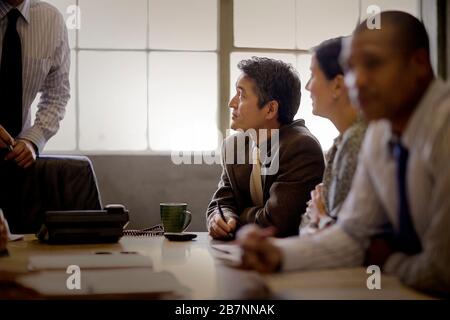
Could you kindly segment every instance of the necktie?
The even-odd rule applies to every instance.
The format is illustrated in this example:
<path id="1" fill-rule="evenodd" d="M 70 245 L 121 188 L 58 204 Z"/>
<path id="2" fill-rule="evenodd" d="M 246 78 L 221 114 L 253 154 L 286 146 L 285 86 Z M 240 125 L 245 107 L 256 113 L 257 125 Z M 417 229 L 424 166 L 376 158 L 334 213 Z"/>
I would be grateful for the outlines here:
<path id="1" fill-rule="evenodd" d="M 261 166 L 259 152 L 259 148 L 255 146 L 252 151 L 253 161 L 253 165 L 250 180 L 250 192 L 252 200 L 254 205 L 262 207 L 264 205 L 263 198 L 263 193 L 261 175 Z"/>
<path id="2" fill-rule="evenodd" d="M 16 137 L 21 132 L 22 126 L 22 57 L 21 40 L 16 28 L 17 23 L 20 13 L 18 9 L 11 9 L 7 15 L 8 23 L 2 45 L 2 52 L 0 70 L 0 120 L 0 124 L 9 132 L 12 137 Z"/>
<path id="3" fill-rule="evenodd" d="M 397 163 L 397 175 L 398 193 L 399 205 L 398 209 L 399 227 L 396 237 L 396 243 L 398 247 L 398 250 L 410 255 L 416 254 L 422 250 L 421 244 L 412 222 L 408 200 L 407 191 L 407 165 L 409 153 L 407 149 L 399 142 L 393 145 L 393 154 Z"/>

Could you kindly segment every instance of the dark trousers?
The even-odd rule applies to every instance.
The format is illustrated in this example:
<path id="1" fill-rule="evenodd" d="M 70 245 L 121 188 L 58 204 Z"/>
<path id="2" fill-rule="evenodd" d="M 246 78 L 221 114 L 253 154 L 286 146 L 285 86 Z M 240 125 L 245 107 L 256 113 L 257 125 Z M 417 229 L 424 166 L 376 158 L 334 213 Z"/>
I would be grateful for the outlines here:
<path id="1" fill-rule="evenodd" d="M 43 221 L 45 212 L 51 210 L 98 210 L 102 208 L 100 196 L 94 171 L 90 160 L 86 157 L 71 157 L 43 156 L 39 158 L 32 167 L 26 169 L 20 168 L 13 162 L 4 160 L 3 152 L 0 156 L 0 207 L 3 211 L 12 233 L 34 233 L 38 231 Z"/>

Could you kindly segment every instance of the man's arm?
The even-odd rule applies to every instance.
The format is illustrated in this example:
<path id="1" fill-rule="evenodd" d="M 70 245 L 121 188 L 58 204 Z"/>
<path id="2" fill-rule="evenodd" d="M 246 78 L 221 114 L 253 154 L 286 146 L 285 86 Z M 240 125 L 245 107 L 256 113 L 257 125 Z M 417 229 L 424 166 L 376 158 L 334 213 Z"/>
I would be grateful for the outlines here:
<path id="1" fill-rule="evenodd" d="M 389 273 L 396 275 L 406 284 L 421 290 L 439 293 L 450 293 L 450 233 L 448 229 L 450 225 L 450 167 L 448 164 L 448 157 L 450 153 L 450 116 L 447 114 L 447 120 L 440 131 L 437 135 L 436 142 L 432 150 L 430 159 L 430 168 L 433 173 L 434 185 L 429 202 L 429 213 L 424 213 L 432 216 L 430 223 L 424 238 L 422 240 L 422 252 L 416 255 L 408 256 L 402 253 L 394 253 L 389 257 L 384 266 L 384 270 Z"/>
<path id="2" fill-rule="evenodd" d="M 227 223 L 232 218 L 236 223 L 235 227 L 239 227 L 239 216 L 237 213 L 237 207 L 232 188 L 228 174 L 225 161 L 226 157 L 225 152 L 225 148 L 227 141 L 225 140 L 222 146 L 222 172 L 217 191 L 213 195 L 210 203 L 207 208 L 206 215 L 207 228 L 211 232 L 210 227 L 213 221 L 211 220 L 216 220 L 220 217 L 220 213 L 216 203 L 219 203 L 223 212 L 225 218 Z"/>
<path id="3" fill-rule="evenodd" d="M 324 168 L 324 161 L 322 151 L 319 145 L 310 136 L 303 136 L 302 138 L 292 142 L 283 150 L 279 160 L 279 172 L 276 180 L 270 187 L 268 199 L 263 207 L 255 207 L 247 208 L 241 216 L 244 223 L 255 223 L 263 227 L 274 226 L 276 229 L 276 236 L 283 237 L 298 234 L 298 230 L 302 213 L 304 213 L 306 208 L 306 204 L 309 199 L 310 192 L 317 184 L 321 182 Z"/>
<path id="4" fill-rule="evenodd" d="M 213 215 L 220 213 L 217 206 L 217 202 L 219 203 L 226 218 L 233 218 L 239 221 L 239 217 L 237 213 L 237 208 L 233 192 L 225 165 L 223 167 L 220 181 L 219 182 L 217 191 L 214 194 L 208 207 L 206 212 L 207 222 L 211 219 Z"/>
<path id="5" fill-rule="evenodd" d="M 20 134 L 19 138 L 30 141 L 36 146 L 39 153 L 42 151 L 46 143 L 59 129 L 59 123 L 63 118 L 65 114 L 65 108 L 70 97 L 69 68 L 70 70 L 70 50 L 68 42 L 68 35 L 66 26 L 62 16 L 59 14 L 55 16 L 59 21 L 54 24 L 61 28 L 61 36 L 57 47 L 52 58 L 52 65 L 43 85 L 42 92 L 34 125 Z"/>

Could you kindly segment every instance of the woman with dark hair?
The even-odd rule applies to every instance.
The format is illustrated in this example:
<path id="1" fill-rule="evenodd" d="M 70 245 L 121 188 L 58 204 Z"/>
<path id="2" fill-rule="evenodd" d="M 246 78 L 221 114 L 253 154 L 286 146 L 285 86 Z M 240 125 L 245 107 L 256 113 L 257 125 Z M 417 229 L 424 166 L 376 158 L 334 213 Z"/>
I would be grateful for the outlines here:
<path id="1" fill-rule="evenodd" d="M 330 120 L 338 130 L 339 134 L 326 156 L 327 165 L 324 173 L 323 182 L 317 186 L 311 193 L 311 197 L 301 225 L 300 235 L 313 233 L 335 222 L 340 208 L 348 194 L 357 165 L 358 155 L 366 129 L 366 125 L 362 120 L 356 108 L 352 106 L 344 80 L 343 72 L 339 62 L 339 58 L 342 46 L 342 38 L 335 38 L 323 42 L 318 46 L 314 48 L 311 63 L 311 77 L 305 88 L 311 93 L 313 109 L 313 114 Z"/>

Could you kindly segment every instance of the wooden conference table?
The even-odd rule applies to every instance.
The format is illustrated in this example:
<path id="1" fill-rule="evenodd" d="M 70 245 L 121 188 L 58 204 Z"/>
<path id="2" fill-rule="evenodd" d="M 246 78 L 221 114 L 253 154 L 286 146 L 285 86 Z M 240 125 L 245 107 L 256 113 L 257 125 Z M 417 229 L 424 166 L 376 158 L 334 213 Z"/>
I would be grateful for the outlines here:
<path id="1" fill-rule="evenodd" d="M 220 260 L 214 258 L 214 251 L 211 247 L 212 242 L 207 233 L 197 233 L 198 237 L 194 241 L 182 242 L 171 242 L 161 236 L 153 237 L 123 237 L 119 243 L 111 244 L 73 245 L 50 245 L 41 243 L 32 235 L 27 235 L 23 241 L 9 242 L 8 247 L 10 253 L 9 257 L 0 258 L 0 292 L 2 284 L 1 278 L 11 274 L 16 275 L 29 274 L 28 267 L 28 260 L 30 256 L 40 255 L 77 254 L 87 254 L 102 251 L 116 252 L 129 251 L 136 251 L 145 256 L 150 256 L 153 262 L 153 272 L 166 271 L 174 275 L 180 284 L 188 290 L 174 298 L 191 299 L 227 299 L 260 298 L 274 297 L 280 299 L 425 299 L 432 298 L 423 294 L 403 286 L 396 278 L 383 275 L 381 279 L 381 290 L 368 290 L 366 283 L 368 276 L 364 268 L 341 269 L 303 272 L 295 272 L 271 275 L 260 275 L 256 272 L 241 270 L 227 266 Z M 133 295 L 126 295 L 119 298 L 133 297 Z M 14 297 L 21 298 L 20 294 Z"/>

